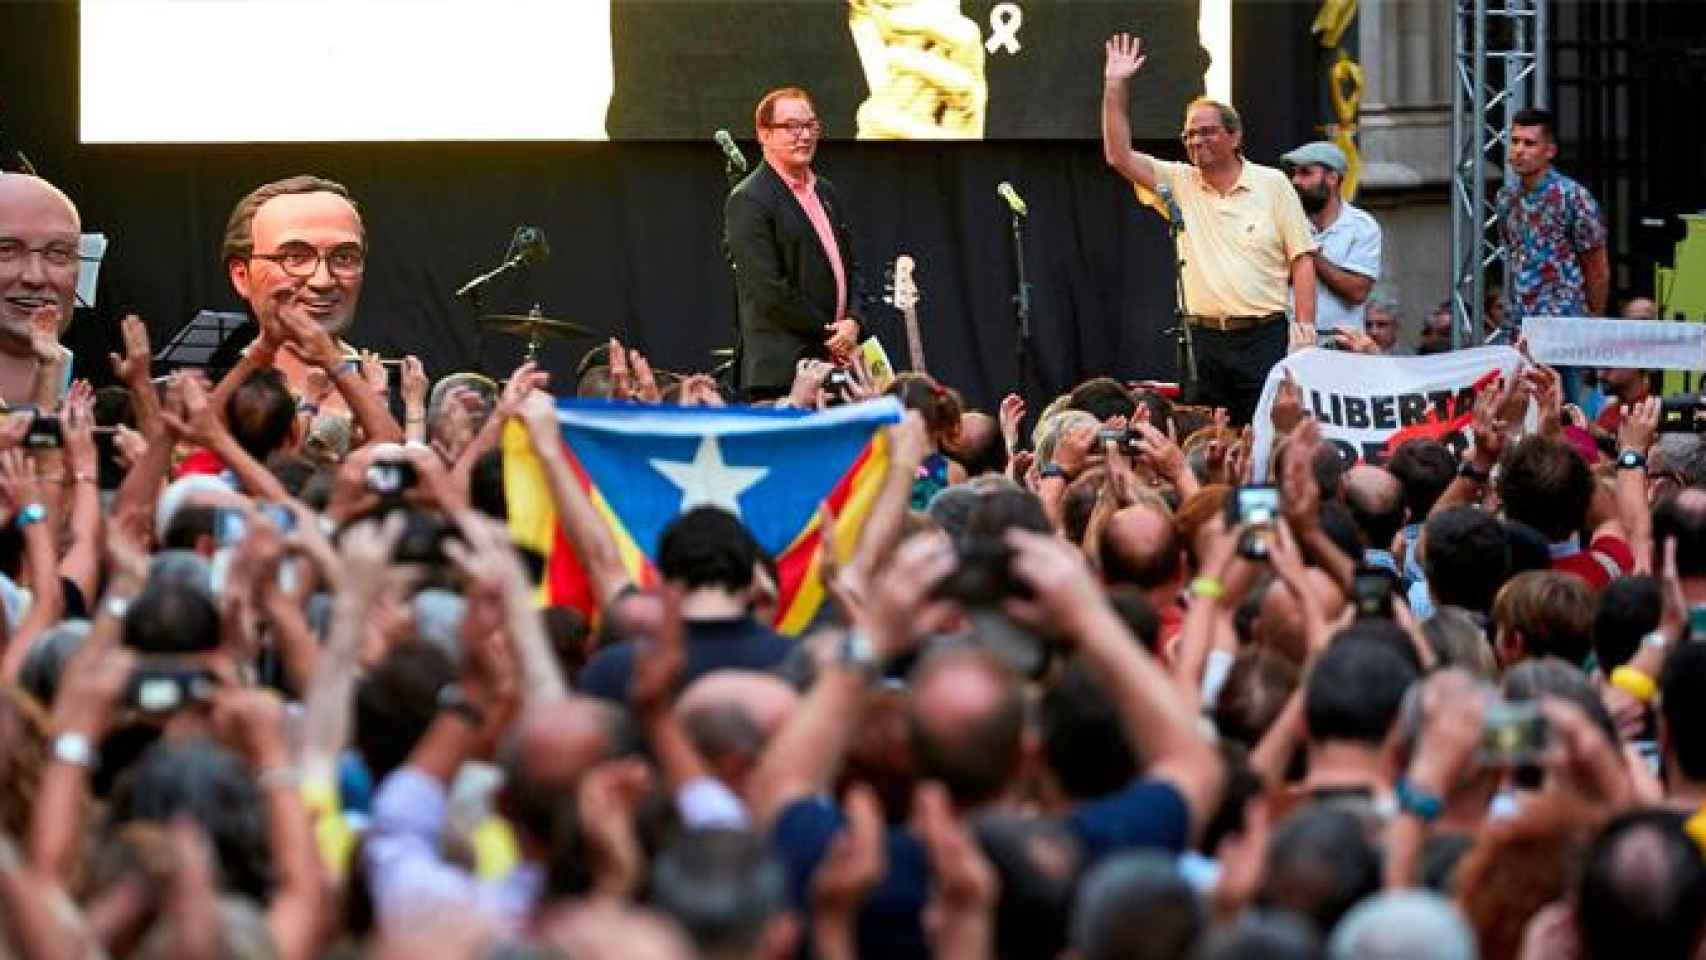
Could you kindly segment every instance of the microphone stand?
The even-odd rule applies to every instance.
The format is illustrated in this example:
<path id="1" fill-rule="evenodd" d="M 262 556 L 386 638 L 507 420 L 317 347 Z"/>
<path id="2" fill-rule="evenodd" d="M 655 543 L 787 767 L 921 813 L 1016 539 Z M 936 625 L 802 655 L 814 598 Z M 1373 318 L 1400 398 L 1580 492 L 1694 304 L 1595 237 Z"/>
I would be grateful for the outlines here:
<path id="1" fill-rule="evenodd" d="M 722 236 L 719 241 L 722 257 L 728 268 L 731 281 L 731 299 L 732 303 L 731 324 L 734 334 L 734 344 L 732 358 L 726 365 L 721 379 L 738 400 L 743 396 L 741 383 L 742 343 L 740 325 L 740 295 L 738 283 L 738 270 L 727 240 L 726 199 L 744 179 L 748 172 L 737 165 L 732 157 L 725 157 L 724 173 L 726 184 Z"/>
<path id="2" fill-rule="evenodd" d="M 1180 383 L 1182 400 L 1187 404 L 1194 404 L 1197 399 L 1198 377 L 1194 345 L 1190 329 L 1183 276 L 1186 264 L 1183 248 L 1180 243 L 1181 225 L 1177 217 L 1168 217 L 1168 232 L 1175 256 L 1175 286 L 1174 325 L 1171 332 L 1175 334 L 1176 364 Z"/>
<path id="3" fill-rule="evenodd" d="M 1028 350 L 1031 333 L 1031 286 L 1026 277 L 1024 246 L 1022 228 L 1024 216 L 1014 209 L 1010 209 L 1010 221 L 1016 269 L 1017 288 L 1012 300 L 1016 308 L 1016 318 L 1017 341 L 1016 346 L 1017 392 L 1022 398 L 1027 396 L 1028 364 Z"/>

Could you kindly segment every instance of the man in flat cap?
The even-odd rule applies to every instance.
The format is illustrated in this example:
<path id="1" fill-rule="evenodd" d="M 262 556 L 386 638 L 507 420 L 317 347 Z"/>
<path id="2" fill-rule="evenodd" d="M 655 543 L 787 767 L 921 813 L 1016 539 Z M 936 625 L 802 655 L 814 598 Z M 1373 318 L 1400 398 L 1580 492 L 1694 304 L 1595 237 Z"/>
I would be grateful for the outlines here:
<path id="1" fill-rule="evenodd" d="M 1364 331 L 1367 302 L 1381 268 L 1382 233 L 1373 217 L 1343 199 L 1340 188 L 1348 165 L 1344 152 L 1332 142 L 1318 141 L 1300 146 L 1281 157 L 1309 221 L 1318 246 L 1313 255 L 1317 279 L 1315 320 L 1319 337 L 1323 340 L 1341 328 Z"/>

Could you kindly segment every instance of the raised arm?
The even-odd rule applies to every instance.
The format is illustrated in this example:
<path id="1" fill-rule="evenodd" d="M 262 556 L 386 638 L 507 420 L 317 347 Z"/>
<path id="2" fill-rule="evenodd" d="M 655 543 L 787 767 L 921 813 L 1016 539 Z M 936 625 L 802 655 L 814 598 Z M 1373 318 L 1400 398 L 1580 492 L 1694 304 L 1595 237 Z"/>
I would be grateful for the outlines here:
<path id="1" fill-rule="evenodd" d="M 915 412 L 909 411 L 900 423 L 889 429 L 890 463 L 888 472 L 854 548 L 853 558 L 846 568 L 859 589 L 871 581 L 878 559 L 889 555 L 899 537 L 910 506 L 911 487 L 919 465 L 928 451 L 928 441 L 922 418 Z"/>
<path id="2" fill-rule="evenodd" d="M 268 930 L 282 960 L 305 960 L 313 955 L 322 938 L 323 908 L 328 898 L 309 817 L 298 792 L 299 771 L 290 763 L 290 750 L 284 728 L 284 706 L 275 692 L 262 688 L 222 688 L 214 699 L 212 717 L 215 734 L 246 761 L 263 795 L 269 855 L 276 883 L 265 911 Z"/>
<path id="3" fill-rule="evenodd" d="M 614 539 L 575 476 L 562 446 L 561 431 L 551 397 L 542 391 L 536 391 L 522 402 L 520 416 L 527 429 L 529 441 L 544 471 L 557 517 L 593 587 L 595 600 L 601 608 L 632 582 Z"/>
<path id="4" fill-rule="evenodd" d="M 58 567 L 51 514 L 43 514 L 44 491 L 33 461 L 20 450 L 0 451 L 0 501 L 7 523 L 21 523 L 28 515 L 37 517 L 23 526 L 24 554 L 22 568 L 23 578 L 34 599 L 21 623 L 13 625 L 0 666 L 0 677 L 9 682 L 15 679 L 30 645 L 36 636 L 59 620 L 64 609 L 64 593 L 58 577 Z"/>
<path id="5" fill-rule="evenodd" d="M 274 475 L 248 453 L 235 439 L 222 419 L 221 411 L 210 402 L 199 382 L 191 377 L 181 377 L 176 383 L 183 402 L 183 418 L 164 412 L 160 417 L 175 433 L 209 450 L 233 471 L 245 491 L 256 498 L 282 502 L 290 498 L 288 492 Z"/>
<path id="6" fill-rule="evenodd" d="M 305 363 L 320 369 L 330 378 L 368 441 L 403 442 L 404 433 L 391 416 L 382 399 L 372 388 L 357 369 L 345 362 L 345 357 L 334 338 L 325 330 L 311 320 L 281 315 L 277 321 L 281 326 L 281 333 L 294 347 Z"/>
<path id="7" fill-rule="evenodd" d="M 446 553 L 468 579 L 469 614 L 463 619 L 463 643 L 478 641 L 477 633 L 500 629 L 504 631 L 521 674 L 521 692 L 524 704 L 567 696 L 568 688 L 546 636 L 539 612 L 534 605 L 530 581 L 502 525 L 466 511 L 456 517 L 466 545 L 446 542 Z"/>
<path id="8" fill-rule="evenodd" d="M 1223 786 L 1222 764 L 1211 741 L 1201 734 L 1195 713 L 1178 692 L 1167 673 L 1132 636 L 1106 600 L 1081 554 L 1061 538 L 1015 529 L 1008 530 L 1007 541 L 1014 551 L 1012 569 L 1015 576 L 1032 587 L 1036 602 L 1009 601 L 1008 611 L 1026 622 L 1064 634 L 1073 642 L 1118 712 L 1126 735 L 1136 751 L 1149 760 L 1146 777 L 1167 782 L 1179 793 L 1189 811 L 1191 835 L 1199 835 L 1218 804 Z"/>
<path id="9" fill-rule="evenodd" d="M 789 803 L 827 790 L 856 731 L 867 685 L 886 661 L 914 645 L 914 625 L 927 617 L 933 587 L 953 571 L 957 561 L 951 544 L 942 536 L 918 535 L 903 543 L 886 571 L 873 584 L 867 602 L 862 608 L 845 657 L 838 656 L 821 668 L 815 683 L 787 724 L 772 739 L 753 772 L 748 785 L 748 803 L 759 829 L 767 829 Z"/>
<path id="10" fill-rule="evenodd" d="M 99 465 L 93 434 L 93 393 L 86 381 L 77 381 L 66 401 L 61 418 L 64 441 L 64 482 L 69 485 L 69 543 L 59 563 L 58 574 L 76 585 L 85 598 L 93 596 L 96 589 L 99 564 L 99 538 L 102 520 L 98 476 Z"/>
<path id="11" fill-rule="evenodd" d="M 1129 114 L 1129 82 L 1146 60 L 1141 39 L 1125 34 L 1116 34 L 1107 41 L 1106 50 L 1102 107 L 1102 133 L 1105 161 L 1130 182 L 1151 190 L 1157 186 L 1158 172 L 1153 158 L 1132 148 Z"/>

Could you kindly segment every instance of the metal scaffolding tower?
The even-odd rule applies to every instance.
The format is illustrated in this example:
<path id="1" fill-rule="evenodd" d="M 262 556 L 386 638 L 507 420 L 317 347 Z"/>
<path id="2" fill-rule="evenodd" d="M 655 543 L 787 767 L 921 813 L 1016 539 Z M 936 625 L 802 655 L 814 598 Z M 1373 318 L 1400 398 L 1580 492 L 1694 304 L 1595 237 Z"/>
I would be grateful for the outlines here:
<path id="1" fill-rule="evenodd" d="M 1547 0 L 1454 0 L 1452 158 L 1452 262 L 1453 345 L 1481 343 L 1484 333 L 1486 269 L 1506 263 L 1507 252 L 1496 228 L 1495 187 L 1489 187 L 1490 176 L 1504 177 L 1504 150 L 1512 117 L 1523 108 L 1547 104 Z M 1506 317 L 1516 320 L 1509 306 L 1510 284 L 1505 283 Z"/>

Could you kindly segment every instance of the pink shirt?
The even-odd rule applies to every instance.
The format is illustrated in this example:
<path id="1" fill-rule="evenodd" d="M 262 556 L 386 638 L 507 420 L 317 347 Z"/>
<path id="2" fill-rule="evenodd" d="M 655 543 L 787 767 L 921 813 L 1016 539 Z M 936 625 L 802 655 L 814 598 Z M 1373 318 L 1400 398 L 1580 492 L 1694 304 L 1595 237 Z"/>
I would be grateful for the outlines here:
<path id="1" fill-rule="evenodd" d="M 846 304 L 846 277 L 835 234 L 826 210 L 815 191 L 815 176 L 809 169 L 802 180 L 795 180 L 780 168 L 772 164 L 774 170 L 787 186 L 795 199 L 801 206 L 815 230 L 823 247 L 836 281 L 837 297 L 834 320 L 839 320 L 844 315 Z"/>

